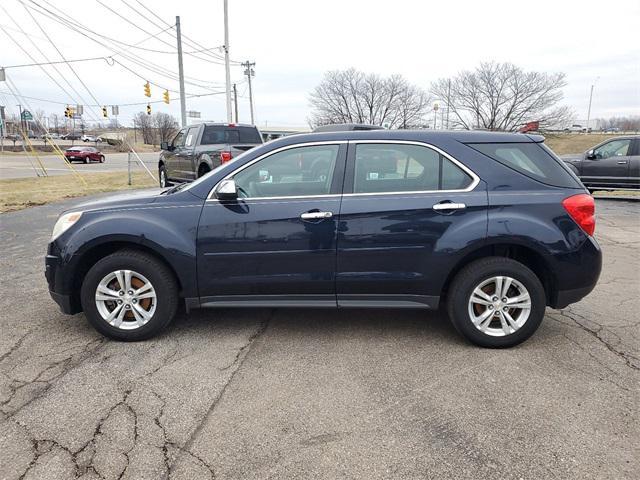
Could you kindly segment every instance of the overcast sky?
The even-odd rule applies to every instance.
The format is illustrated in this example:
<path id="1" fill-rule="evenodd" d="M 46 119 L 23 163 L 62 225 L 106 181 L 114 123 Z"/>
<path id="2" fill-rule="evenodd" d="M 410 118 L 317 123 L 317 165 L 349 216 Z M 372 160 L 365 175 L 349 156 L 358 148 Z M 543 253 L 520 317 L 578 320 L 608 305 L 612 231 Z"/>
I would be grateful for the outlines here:
<path id="1" fill-rule="evenodd" d="M 350 68 L 386 75 L 400 73 L 413 83 L 427 89 L 433 80 L 475 67 L 481 61 L 511 62 L 527 70 L 567 73 L 564 103 L 574 109 L 578 122 L 586 119 L 590 87 L 595 83 L 591 118 L 640 114 L 640 1 L 634 0 L 605 3 L 601 1 L 550 1 L 524 2 L 502 1 L 377 1 L 229 0 L 231 59 L 255 61 L 254 94 L 257 123 L 261 126 L 304 126 L 309 113 L 308 95 L 327 70 Z M 122 45 L 109 49 L 31 10 L 44 34 L 30 17 L 20 0 L 0 0 L 0 25 L 37 61 L 45 61 L 36 44 L 52 62 L 61 58 L 45 36 L 49 36 L 67 59 L 112 55 L 117 49 L 125 49 L 136 57 L 161 66 L 169 77 L 145 69 L 121 56 L 115 57 L 142 77 L 176 90 L 177 54 L 155 53 Z M 104 4 L 149 33 L 157 34 L 163 25 L 140 2 L 171 25 L 180 14 L 183 34 L 207 48 L 223 45 L 223 0 L 101 0 Z M 150 36 L 94 0 L 33 0 L 38 4 L 64 17 L 76 19 L 96 33 L 133 45 Z M 105 105 L 145 102 L 142 79 L 118 65 L 109 66 L 103 61 L 74 64 L 74 68 L 98 102 Z M 64 92 L 37 67 L 7 69 L 7 75 L 24 95 L 59 102 L 96 103 L 67 66 L 59 65 L 58 69 L 78 92 L 73 91 L 50 66 L 49 71 L 70 94 Z M 184 74 L 200 86 L 187 85 L 187 93 L 201 94 L 224 89 L 224 67 L 186 55 Z M 224 94 L 187 99 L 187 109 L 202 112 L 202 119 L 226 120 Z M 0 29 L 0 65 L 32 63 L 31 59 Z M 238 85 L 241 121 L 249 122 L 248 91 L 241 66 L 233 64 L 231 77 Z M 175 30 L 170 30 L 138 45 L 148 49 L 175 53 Z M 27 99 L 32 108 L 63 114 L 64 105 Z M 7 84 L 0 83 L 0 103 L 14 109 L 18 102 L 7 93 Z M 179 101 L 152 105 L 154 110 L 179 115 Z M 120 120 L 126 122 L 145 106 L 120 107 Z M 162 100 L 162 89 L 152 86 L 152 100 Z M 184 50 L 190 52 L 200 48 L 185 41 Z M 92 119 L 94 115 L 85 107 L 85 117 Z M 31 0 L 23 0 L 25 5 L 33 7 Z"/>

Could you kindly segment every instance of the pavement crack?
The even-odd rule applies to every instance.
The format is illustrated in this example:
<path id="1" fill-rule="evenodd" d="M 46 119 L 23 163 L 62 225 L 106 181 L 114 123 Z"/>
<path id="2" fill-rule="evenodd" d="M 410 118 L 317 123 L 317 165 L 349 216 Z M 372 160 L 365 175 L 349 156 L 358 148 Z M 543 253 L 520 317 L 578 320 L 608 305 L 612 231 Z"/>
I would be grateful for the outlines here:
<path id="1" fill-rule="evenodd" d="M 193 453 L 191 449 L 195 440 L 204 427 L 207 420 L 215 410 L 218 405 L 224 396 L 227 389 L 242 366 L 256 340 L 263 335 L 275 314 L 275 309 L 272 309 L 267 317 L 259 326 L 254 333 L 250 335 L 246 342 L 238 351 L 232 363 L 221 370 L 232 370 L 227 381 L 213 400 L 207 411 L 182 446 L 177 449 L 181 454 L 188 454 L 200 460 L 210 471 L 214 479 L 215 473 L 214 469 Z M 179 454 L 173 461 L 169 463 L 167 473 L 165 479 L 170 478 L 173 465 L 182 457 Z"/>
<path id="2" fill-rule="evenodd" d="M 602 332 L 605 328 L 596 322 L 574 312 L 568 307 L 557 311 L 557 314 L 572 321 L 572 323 L 591 335 L 599 341 L 611 352 L 621 358 L 628 367 L 636 371 L 640 370 L 640 367 L 636 363 L 640 364 L 640 359 L 631 354 L 618 349 L 604 338 L 603 339 Z M 590 327 L 587 323 L 591 323 L 597 325 L 599 328 Z M 554 318 L 552 314 L 550 318 Z"/>

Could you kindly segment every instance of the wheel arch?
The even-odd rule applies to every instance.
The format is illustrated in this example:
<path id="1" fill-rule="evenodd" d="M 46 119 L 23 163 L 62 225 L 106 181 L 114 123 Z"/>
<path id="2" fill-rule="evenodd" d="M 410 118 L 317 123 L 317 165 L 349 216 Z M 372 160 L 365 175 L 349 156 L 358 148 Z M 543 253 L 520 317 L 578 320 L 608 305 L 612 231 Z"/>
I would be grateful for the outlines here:
<path id="1" fill-rule="evenodd" d="M 456 275 L 467 265 L 476 260 L 492 256 L 509 258 L 518 261 L 533 271 L 540 280 L 544 288 L 546 299 L 546 303 L 548 306 L 555 296 L 554 292 L 557 290 L 557 280 L 553 272 L 551 267 L 542 254 L 529 246 L 516 243 L 500 242 L 486 244 L 475 249 L 469 252 L 462 258 L 458 262 L 449 273 L 443 285 L 441 293 L 441 302 L 445 299 L 447 295 L 449 287 Z"/>
<path id="2" fill-rule="evenodd" d="M 179 296 L 183 296 L 184 284 L 180 276 L 170 261 L 156 248 L 151 244 L 144 244 L 130 240 L 122 239 L 115 241 L 110 241 L 98 243 L 93 245 L 79 255 L 76 264 L 73 274 L 73 280 L 71 292 L 72 296 L 72 304 L 80 306 L 80 293 L 82 284 L 86 275 L 92 266 L 102 259 L 118 251 L 125 250 L 131 250 L 142 253 L 148 254 L 165 265 L 172 273 L 178 285 L 179 292 Z"/>

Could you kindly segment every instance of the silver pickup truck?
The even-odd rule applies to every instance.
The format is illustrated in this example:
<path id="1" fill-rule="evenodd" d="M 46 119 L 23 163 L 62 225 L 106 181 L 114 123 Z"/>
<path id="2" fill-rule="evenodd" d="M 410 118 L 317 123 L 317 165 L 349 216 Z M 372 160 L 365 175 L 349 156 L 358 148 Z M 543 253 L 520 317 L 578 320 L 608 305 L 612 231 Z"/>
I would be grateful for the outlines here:
<path id="1" fill-rule="evenodd" d="M 162 142 L 161 147 L 162 151 L 160 155 L 158 166 L 159 181 L 161 187 L 166 187 L 172 184 L 192 181 L 202 176 L 221 164 L 226 162 L 245 151 L 263 143 L 261 135 L 256 126 L 252 125 L 212 123 L 202 123 L 183 127 L 171 142 Z"/>

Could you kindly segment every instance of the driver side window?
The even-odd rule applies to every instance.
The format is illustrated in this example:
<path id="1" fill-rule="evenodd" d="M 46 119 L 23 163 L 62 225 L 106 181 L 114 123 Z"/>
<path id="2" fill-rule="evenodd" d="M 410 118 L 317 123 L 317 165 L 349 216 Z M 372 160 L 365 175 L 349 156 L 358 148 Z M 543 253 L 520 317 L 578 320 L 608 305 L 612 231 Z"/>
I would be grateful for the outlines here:
<path id="1" fill-rule="evenodd" d="M 340 145 L 315 145 L 288 149 L 271 155 L 251 165 L 233 176 L 240 197 L 248 198 L 282 197 L 326 195 L 330 193 L 333 174 Z"/>
<path id="2" fill-rule="evenodd" d="M 182 129 L 176 136 L 173 140 L 172 143 L 172 148 L 181 147 L 184 145 L 186 129 Z"/>
<path id="3" fill-rule="evenodd" d="M 594 150 L 594 154 L 597 159 L 604 159 L 617 156 L 624 156 L 628 155 L 629 148 L 631 143 L 631 139 L 621 139 L 619 140 L 613 140 L 601 146 Z"/>

